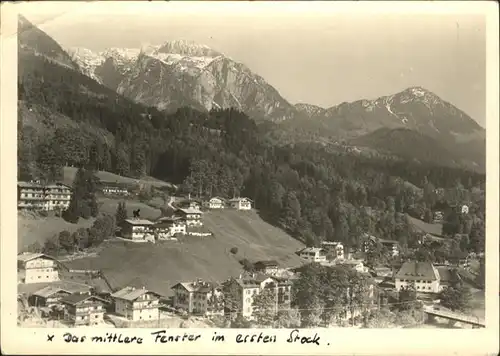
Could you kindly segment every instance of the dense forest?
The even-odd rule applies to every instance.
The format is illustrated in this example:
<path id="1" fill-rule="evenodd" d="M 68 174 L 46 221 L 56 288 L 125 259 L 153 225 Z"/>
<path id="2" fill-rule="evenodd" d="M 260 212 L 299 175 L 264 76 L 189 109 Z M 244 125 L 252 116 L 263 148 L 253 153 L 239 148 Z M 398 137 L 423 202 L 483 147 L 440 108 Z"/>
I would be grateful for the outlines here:
<path id="1" fill-rule="evenodd" d="M 263 218 L 282 228 L 309 245 L 316 245 L 323 240 L 342 240 L 347 246 L 360 247 L 363 233 L 398 240 L 404 248 L 420 248 L 420 236 L 409 224 L 407 215 L 430 221 L 435 210 L 446 211 L 444 235 L 451 238 L 451 246 L 441 247 L 449 251 L 484 251 L 485 176 L 474 172 L 383 157 L 365 157 L 345 152 L 337 152 L 324 145 L 310 143 L 278 145 L 269 140 L 266 134 L 269 124 L 259 125 L 244 114 L 233 109 L 217 110 L 207 113 L 186 108 L 167 114 L 131 102 L 83 75 L 37 56 L 22 56 L 20 62 L 19 99 L 31 105 L 38 105 L 85 125 L 101 129 L 113 135 L 113 143 L 93 131 L 83 132 L 71 127 L 55 129 L 46 137 L 36 139 L 37 133 L 24 127 L 20 117 L 19 156 L 19 178 L 23 180 L 34 179 L 57 180 L 64 165 L 109 171 L 131 177 L 149 175 L 180 185 L 181 192 L 203 197 L 217 195 L 225 197 L 246 196 L 252 199 Z M 470 209 L 467 215 L 457 214 L 455 207 L 466 203 Z"/>

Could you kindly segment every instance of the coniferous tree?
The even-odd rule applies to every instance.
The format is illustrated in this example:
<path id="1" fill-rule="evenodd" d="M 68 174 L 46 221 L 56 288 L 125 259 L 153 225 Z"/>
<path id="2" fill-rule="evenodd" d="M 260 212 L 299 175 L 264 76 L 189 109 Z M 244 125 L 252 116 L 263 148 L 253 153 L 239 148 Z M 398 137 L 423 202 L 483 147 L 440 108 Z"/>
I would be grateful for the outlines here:
<path id="1" fill-rule="evenodd" d="M 119 202 L 118 205 L 116 215 L 116 223 L 119 227 L 126 218 L 127 220 L 127 212 L 126 203 L 124 202 Z"/>
<path id="2" fill-rule="evenodd" d="M 77 172 L 73 184 L 72 195 L 68 209 L 63 213 L 63 218 L 69 222 L 76 223 L 79 217 L 87 218 L 90 216 L 96 217 L 98 214 L 98 206 L 96 196 L 95 194 L 97 189 L 97 179 L 92 171 L 81 168 L 77 170 Z"/>
<path id="3" fill-rule="evenodd" d="M 470 304 L 472 299 L 472 295 L 470 289 L 462 283 L 458 283 L 456 284 L 445 288 L 439 295 L 440 299 L 440 303 L 447 308 L 453 310 L 465 312 L 470 308 Z"/>
<path id="4" fill-rule="evenodd" d="M 277 313 L 276 298 L 275 292 L 273 287 L 265 287 L 259 294 L 253 297 L 253 303 L 254 311 L 253 313 L 259 326 L 270 326 L 272 325 Z"/>

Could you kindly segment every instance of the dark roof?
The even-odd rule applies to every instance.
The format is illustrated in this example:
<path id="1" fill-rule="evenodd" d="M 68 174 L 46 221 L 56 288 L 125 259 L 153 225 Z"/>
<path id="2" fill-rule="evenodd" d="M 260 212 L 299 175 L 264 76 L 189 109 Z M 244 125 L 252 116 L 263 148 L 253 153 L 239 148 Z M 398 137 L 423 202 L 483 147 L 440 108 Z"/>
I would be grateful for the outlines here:
<path id="1" fill-rule="evenodd" d="M 439 274 L 437 270 L 432 263 L 428 262 L 419 262 L 411 261 L 409 262 L 405 262 L 397 273 L 395 278 L 399 279 L 416 280 L 436 280 L 439 278 Z"/>
<path id="2" fill-rule="evenodd" d="M 51 296 L 60 292 L 63 292 L 69 295 L 73 294 L 69 291 L 58 287 L 52 286 L 47 286 L 33 293 L 33 295 L 42 297 L 46 298 Z"/>
<path id="3" fill-rule="evenodd" d="M 74 294 L 69 296 L 68 296 L 61 299 L 61 302 L 66 304 L 75 305 L 82 302 L 87 300 L 90 299 L 96 300 L 105 303 L 107 303 L 107 301 L 99 297 L 87 294 Z"/>
<path id="4" fill-rule="evenodd" d="M 272 267 L 277 266 L 279 265 L 277 261 L 273 260 L 267 260 L 265 261 L 258 261 L 254 264 L 255 266 Z"/>
<path id="5" fill-rule="evenodd" d="M 106 187 L 125 188 L 125 189 L 130 187 L 132 185 L 128 183 L 109 181 L 104 181 L 100 180 L 98 184 L 103 188 Z"/>
<path id="6" fill-rule="evenodd" d="M 247 201 L 252 203 L 253 201 L 251 199 L 244 197 L 240 197 L 238 198 L 233 198 L 228 201 L 231 202 L 237 202 L 246 200 Z"/>
<path id="7" fill-rule="evenodd" d="M 436 268 L 440 277 L 441 282 L 445 283 L 449 283 L 459 281 L 460 277 L 455 269 L 447 267 L 448 266 L 438 266 Z"/>

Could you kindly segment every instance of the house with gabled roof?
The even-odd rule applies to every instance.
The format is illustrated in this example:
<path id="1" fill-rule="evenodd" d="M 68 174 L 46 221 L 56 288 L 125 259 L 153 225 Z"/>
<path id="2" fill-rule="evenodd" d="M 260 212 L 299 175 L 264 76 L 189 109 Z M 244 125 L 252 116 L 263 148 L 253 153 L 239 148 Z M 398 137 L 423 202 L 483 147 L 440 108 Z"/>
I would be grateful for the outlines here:
<path id="1" fill-rule="evenodd" d="M 59 270 L 63 265 L 53 257 L 42 253 L 28 253 L 22 253 L 17 256 L 18 279 L 22 283 L 28 284 L 33 283 L 39 283 L 54 282 L 59 280 Z"/>
<path id="2" fill-rule="evenodd" d="M 178 216 L 174 216 L 172 217 L 162 217 L 158 219 L 155 223 L 153 227 L 155 231 L 160 239 L 165 238 L 169 238 L 175 236 L 179 234 L 184 235 L 187 233 L 186 228 L 186 222 L 182 217 Z"/>
<path id="3" fill-rule="evenodd" d="M 64 306 L 64 318 L 65 322 L 73 326 L 96 325 L 103 323 L 105 310 L 104 306 L 107 304 L 107 301 L 99 297 L 86 293 L 79 294 L 72 294 L 61 299 L 61 302 Z"/>
<path id="4" fill-rule="evenodd" d="M 250 210 L 252 209 L 252 205 L 253 201 L 248 198 L 244 198 L 238 197 L 240 198 L 234 198 L 229 200 L 229 203 L 230 207 L 239 210 Z"/>
<path id="5" fill-rule="evenodd" d="M 31 297 L 33 305 L 39 307 L 45 307 L 50 308 L 62 305 L 61 300 L 62 299 L 73 294 L 72 292 L 56 286 L 51 286 L 49 285 L 33 293 Z"/>
<path id="6" fill-rule="evenodd" d="M 185 222 L 187 227 L 194 226 L 201 226 L 203 225 L 202 216 L 203 213 L 198 209 L 196 208 L 191 207 L 187 208 L 183 208 L 177 209 L 177 210 L 174 214 L 174 216 L 181 217 Z"/>
<path id="7" fill-rule="evenodd" d="M 323 241 L 321 244 L 322 248 L 330 254 L 332 254 L 336 257 L 333 259 L 344 259 L 344 247 L 342 243 L 341 242 L 327 241 Z"/>
<path id="8" fill-rule="evenodd" d="M 173 304 L 174 308 L 183 310 L 188 313 L 202 316 L 223 315 L 224 313 L 224 301 L 222 289 L 220 285 L 212 282 L 207 282 L 199 279 L 195 281 L 183 282 L 178 283 L 171 288 L 174 292 Z"/>
<path id="9" fill-rule="evenodd" d="M 146 219 L 130 218 L 132 219 L 126 219 L 122 222 L 121 227 L 121 236 L 124 238 L 136 241 L 145 241 L 148 236 L 153 236 L 153 227 L 154 223 Z"/>
<path id="10" fill-rule="evenodd" d="M 176 201 L 175 206 L 177 208 L 186 209 L 190 208 L 197 209 L 199 210 L 203 204 L 202 200 L 189 197 L 187 199 L 183 199 Z"/>
<path id="11" fill-rule="evenodd" d="M 327 258 L 326 257 L 326 250 L 322 248 L 310 247 L 306 247 L 298 252 L 299 256 L 303 259 L 310 262 L 316 262 L 320 263 L 322 262 L 326 262 Z"/>
<path id="12" fill-rule="evenodd" d="M 50 308 L 55 305 L 61 305 L 60 299 L 65 296 L 75 294 L 87 294 L 92 293 L 93 288 L 89 285 L 72 281 L 62 279 L 57 281 L 45 283 L 25 284 L 18 285 L 18 293 L 26 295 L 28 298 L 28 302 L 30 306 L 45 307 Z"/>
<path id="13" fill-rule="evenodd" d="M 437 269 L 431 262 L 425 262 L 409 261 L 404 263 L 395 275 L 395 285 L 397 290 L 401 290 L 402 287 L 407 287 L 410 285 L 414 285 L 416 291 L 424 293 L 439 293 L 441 290 L 441 279 Z"/>
<path id="14" fill-rule="evenodd" d="M 18 184 L 18 209 L 30 209 L 37 210 L 52 211 L 58 209 L 63 210 L 68 209 L 71 198 L 71 188 L 61 183 L 56 183 L 44 185 L 37 182 L 24 182 L 20 181 Z"/>
<path id="15" fill-rule="evenodd" d="M 56 209 L 65 210 L 69 207 L 72 192 L 70 187 L 61 183 L 55 183 L 53 184 L 49 184 L 44 187 L 45 191 L 45 197 L 47 210 L 51 211 Z"/>
<path id="16" fill-rule="evenodd" d="M 111 297 L 114 301 L 115 305 L 115 313 L 128 319 L 133 321 L 144 320 L 155 320 L 159 319 L 159 301 L 161 296 L 157 293 L 148 290 L 144 288 L 137 288 L 128 286 L 112 294 Z"/>
<path id="17" fill-rule="evenodd" d="M 224 209 L 225 207 L 225 199 L 220 197 L 212 197 L 212 198 L 205 202 L 204 203 L 203 205 L 208 208 L 211 209 Z"/>
<path id="18" fill-rule="evenodd" d="M 267 274 L 274 274 L 278 272 L 279 265 L 277 261 L 273 260 L 267 260 L 263 261 L 258 261 L 254 264 L 254 268 L 257 272 L 261 272 Z"/>

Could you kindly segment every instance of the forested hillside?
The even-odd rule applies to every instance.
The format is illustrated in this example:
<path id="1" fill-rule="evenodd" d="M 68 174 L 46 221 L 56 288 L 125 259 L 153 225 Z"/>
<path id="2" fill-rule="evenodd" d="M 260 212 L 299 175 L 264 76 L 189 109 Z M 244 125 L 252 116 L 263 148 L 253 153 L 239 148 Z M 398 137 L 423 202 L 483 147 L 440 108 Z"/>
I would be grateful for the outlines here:
<path id="1" fill-rule="evenodd" d="M 28 109 L 20 113 L 19 179 L 40 178 L 50 180 L 59 179 L 63 165 L 94 168 L 132 177 L 149 175 L 181 185 L 183 191 L 202 196 L 219 195 L 226 197 L 247 196 L 253 199 L 260 214 L 271 223 L 286 230 L 305 243 L 313 245 L 324 239 L 340 240 L 351 246 L 359 245 L 364 232 L 398 240 L 405 246 L 417 248 L 418 237 L 408 223 L 405 213 L 420 218 L 428 216 L 438 203 L 449 205 L 468 203 L 470 215 L 455 219 L 449 232 L 476 232 L 459 248 L 478 250 L 484 245 L 484 175 L 462 170 L 385 158 L 372 158 L 332 151 L 318 144 L 298 144 L 279 147 L 267 140 L 260 127 L 243 113 L 230 109 L 204 113 L 191 109 L 181 109 L 170 115 L 135 104 L 80 73 L 53 63 L 42 57 L 26 53 L 20 56 L 19 99 Z M 50 128 L 50 117 L 60 116 L 84 126 L 88 130 L 67 126 L 54 127 L 46 131 L 39 130 L 25 118 L 31 106 L 49 111 L 44 126 Z M 424 190 L 416 189 L 409 182 Z M 437 187 L 445 189 L 437 193 Z"/>

